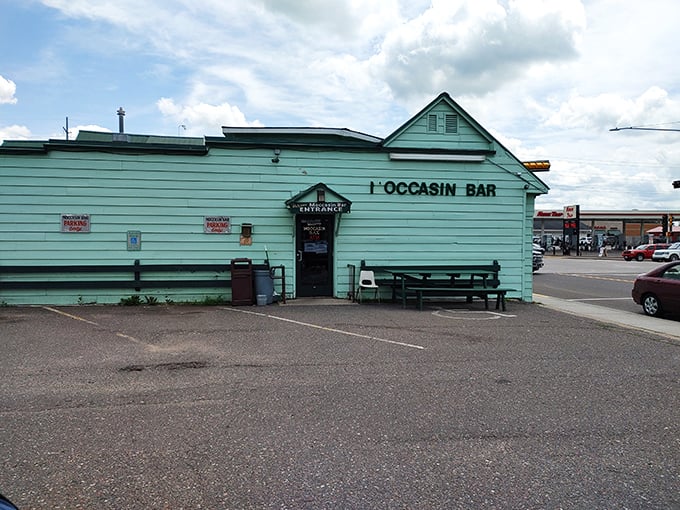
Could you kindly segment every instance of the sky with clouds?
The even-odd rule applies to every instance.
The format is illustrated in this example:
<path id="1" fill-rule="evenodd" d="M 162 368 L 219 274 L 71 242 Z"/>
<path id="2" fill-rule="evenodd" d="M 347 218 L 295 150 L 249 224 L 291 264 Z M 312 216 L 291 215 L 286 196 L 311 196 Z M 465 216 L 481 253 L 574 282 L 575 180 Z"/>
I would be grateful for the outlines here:
<path id="1" fill-rule="evenodd" d="M 124 106 L 126 132 L 189 136 L 221 136 L 221 126 L 270 126 L 347 128 L 385 138 L 444 90 L 521 160 L 550 159 L 553 168 L 538 176 L 551 187 L 550 193 L 537 199 L 538 209 L 557 209 L 577 203 L 585 210 L 680 210 L 680 193 L 670 183 L 680 178 L 680 131 L 623 130 L 611 133 L 610 128 L 636 126 L 680 130 L 680 68 L 675 57 L 680 44 L 680 3 L 675 0 L 301 0 L 0 0 L 0 140 L 65 138 L 65 120 L 68 116 L 71 139 L 79 129 L 118 131 L 117 109 Z"/>

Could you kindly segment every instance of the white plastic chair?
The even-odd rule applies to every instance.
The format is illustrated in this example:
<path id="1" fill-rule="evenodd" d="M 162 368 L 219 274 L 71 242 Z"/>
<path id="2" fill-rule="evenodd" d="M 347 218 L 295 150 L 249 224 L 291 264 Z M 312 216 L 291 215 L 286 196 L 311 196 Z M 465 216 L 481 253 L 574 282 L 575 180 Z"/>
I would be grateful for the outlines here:
<path id="1" fill-rule="evenodd" d="M 374 298 L 380 302 L 379 290 L 379 286 L 376 284 L 374 272 L 367 270 L 360 271 L 358 292 L 357 293 L 357 299 L 359 303 L 361 303 L 362 293 L 363 289 L 372 289 L 375 291 Z"/>

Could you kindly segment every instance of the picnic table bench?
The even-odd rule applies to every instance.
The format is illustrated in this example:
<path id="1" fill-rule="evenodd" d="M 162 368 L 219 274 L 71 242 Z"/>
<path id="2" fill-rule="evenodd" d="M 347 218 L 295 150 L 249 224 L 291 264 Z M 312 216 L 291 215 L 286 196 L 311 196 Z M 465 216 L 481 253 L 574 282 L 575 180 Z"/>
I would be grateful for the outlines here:
<path id="1" fill-rule="evenodd" d="M 496 300 L 496 309 L 506 310 L 505 300 L 506 294 L 514 290 L 500 287 L 499 273 L 501 268 L 499 262 L 495 260 L 488 264 L 420 265 L 390 265 L 386 264 L 372 265 L 362 261 L 360 266 L 362 270 L 369 270 L 375 272 L 377 285 L 390 287 L 392 291 L 392 300 L 401 299 L 402 305 L 405 309 L 408 297 L 415 297 L 418 310 L 423 310 L 423 300 L 430 298 L 463 297 L 470 303 L 476 296 L 484 301 L 486 310 L 489 309 L 489 296 L 494 296 Z"/>

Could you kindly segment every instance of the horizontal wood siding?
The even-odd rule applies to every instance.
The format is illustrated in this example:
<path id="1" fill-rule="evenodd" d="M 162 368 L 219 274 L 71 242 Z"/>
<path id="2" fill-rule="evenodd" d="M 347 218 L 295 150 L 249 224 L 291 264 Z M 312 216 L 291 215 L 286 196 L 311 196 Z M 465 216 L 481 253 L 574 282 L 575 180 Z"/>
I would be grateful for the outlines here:
<path id="1" fill-rule="evenodd" d="M 503 286 L 519 289 L 509 296 L 530 299 L 530 285 L 523 276 L 532 262 L 523 256 L 530 247 L 533 207 L 528 211 L 521 180 L 489 163 L 390 161 L 386 153 L 283 149 L 278 164 L 271 163 L 271 149 L 243 150 L 212 148 L 207 156 L 125 155 L 90 152 L 51 152 L 43 156 L 0 155 L 0 266 L 24 264 L 112 264 L 140 259 L 144 262 L 220 262 L 246 257 L 259 264 L 265 260 L 265 245 L 272 265 L 286 265 L 288 290 L 294 292 L 294 217 L 284 206 L 285 201 L 320 181 L 353 202 L 351 213 L 341 215 L 335 246 L 335 296 L 345 297 L 350 286 L 348 264 L 415 263 L 427 264 L 500 261 Z M 73 295 L 66 292 L 7 291 L 0 295 L 0 302 L 12 303 L 29 302 L 60 303 L 120 301 L 120 291 L 91 291 Z M 449 182 L 457 185 L 457 196 L 387 195 L 381 187 L 387 182 Z M 60 233 L 60 213 L 91 214 L 91 233 L 78 234 Z M 233 234 L 204 234 L 203 216 L 230 216 Z M 207 295 L 223 294 L 214 289 L 153 292 L 161 300 L 200 299 Z M 466 184 L 495 184 L 496 196 L 466 197 Z M 126 231 L 141 230 L 142 251 L 127 251 Z M 253 223 L 253 246 L 239 246 L 240 224 Z M 518 162 L 500 157 L 495 161 L 510 168 Z M 427 144 L 412 137 L 405 145 Z M 374 184 L 374 194 L 369 193 L 371 180 Z"/>

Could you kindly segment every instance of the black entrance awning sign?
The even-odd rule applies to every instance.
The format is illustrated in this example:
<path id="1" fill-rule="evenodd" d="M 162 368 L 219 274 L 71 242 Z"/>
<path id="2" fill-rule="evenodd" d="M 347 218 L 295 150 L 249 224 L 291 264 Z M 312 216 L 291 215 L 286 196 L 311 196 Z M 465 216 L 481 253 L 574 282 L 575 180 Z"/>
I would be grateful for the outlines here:
<path id="1" fill-rule="evenodd" d="M 287 200 L 285 204 L 291 213 L 296 214 L 336 214 L 349 213 L 351 209 L 351 201 L 331 189 L 323 183 L 318 183 Z M 317 200 L 321 196 L 325 198 L 321 201 Z"/>

